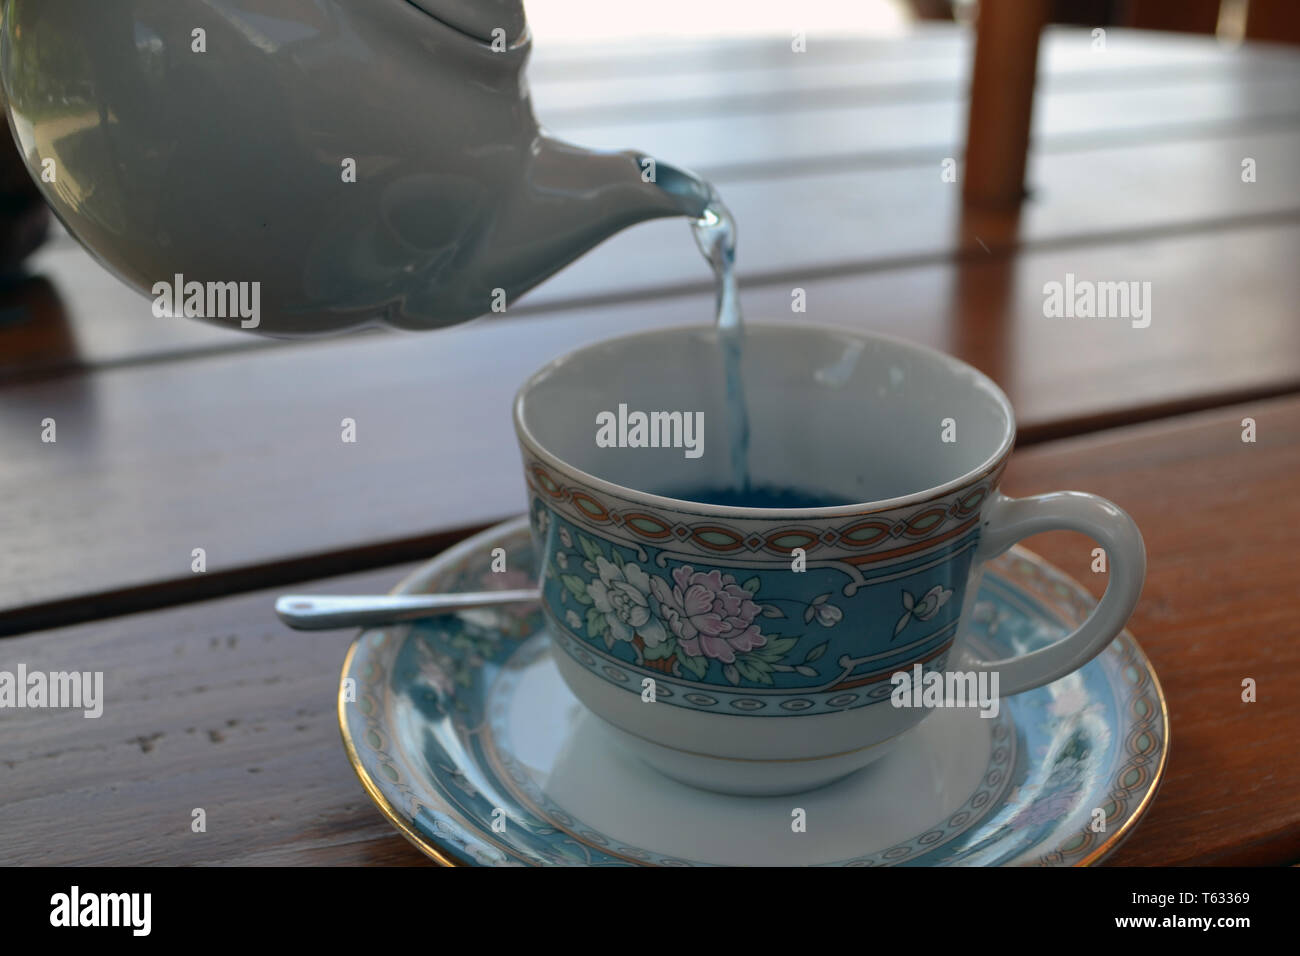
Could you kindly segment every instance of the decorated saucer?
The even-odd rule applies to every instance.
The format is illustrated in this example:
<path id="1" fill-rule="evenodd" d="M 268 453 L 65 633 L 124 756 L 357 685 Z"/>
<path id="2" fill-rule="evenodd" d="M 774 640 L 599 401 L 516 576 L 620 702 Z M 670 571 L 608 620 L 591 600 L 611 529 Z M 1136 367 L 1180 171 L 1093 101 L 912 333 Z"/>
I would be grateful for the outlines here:
<path id="1" fill-rule="evenodd" d="M 339 714 L 347 755 L 369 795 L 398 830 L 427 855 L 446 865 L 1089 865 L 1107 856 L 1130 833 L 1154 797 L 1167 758 L 1169 713 L 1149 659 L 1126 631 L 1084 668 L 1045 687 L 1004 699 L 995 718 L 972 708 L 938 710 L 913 730 L 916 745 L 897 749 L 862 771 L 821 789 L 782 797 L 736 797 L 701 791 L 664 777 L 621 748 L 610 732 L 574 698 L 558 675 L 540 609 L 520 604 L 362 632 L 352 646 L 343 667 Z M 1056 640 L 1083 619 L 1096 601 L 1075 582 L 1025 549 L 1016 548 L 990 563 L 980 586 L 971 641 L 988 658 L 1024 652 Z M 526 588 L 536 580 L 527 519 L 520 517 L 470 538 L 425 564 L 397 587 L 399 594 Z"/>

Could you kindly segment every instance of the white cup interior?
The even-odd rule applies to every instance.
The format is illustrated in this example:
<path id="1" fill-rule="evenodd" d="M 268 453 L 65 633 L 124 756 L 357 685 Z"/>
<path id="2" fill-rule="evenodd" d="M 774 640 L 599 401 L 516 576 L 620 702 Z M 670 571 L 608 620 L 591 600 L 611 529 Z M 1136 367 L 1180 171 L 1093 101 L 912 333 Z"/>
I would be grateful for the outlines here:
<path id="1" fill-rule="evenodd" d="M 750 422 L 749 475 L 752 486 L 801 490 L 835 505 L 878 503 L 958 484 L 994 463 L 1011 446 L 1015 427 L 1008 400 L 988 377 L 943 353 L 887 337 L 820 326 L 746 324 L 739 360 Z M 516 402 L 516 423 L 522 435 L 561 463 L 604 481 L 651 494 L 678 499 L 684 489 L 734 487 L 724 349 L 713 327 L 685 327 L 620 337 L 582 348 L 544 367 L 523 385 Z M 618 411 L 621 403 L 630 411 L 704 412 L 703 455 L 689 458 L 682 448 L 600 448 L 596 442 L 598 413 Z M 944 440 L 945 419 L 953 419 L 951 442 Z"/>

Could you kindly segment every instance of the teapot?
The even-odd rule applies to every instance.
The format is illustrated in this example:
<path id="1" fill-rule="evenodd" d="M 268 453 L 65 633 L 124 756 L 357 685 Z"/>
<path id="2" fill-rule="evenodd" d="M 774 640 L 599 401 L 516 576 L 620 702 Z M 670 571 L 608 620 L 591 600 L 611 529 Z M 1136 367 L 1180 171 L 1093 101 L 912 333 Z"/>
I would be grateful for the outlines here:
<path id="1" fill-rule="evenodd" d="M 542 130 L 534 115 L 524 71 L 532 43 L 520 0 L 7 0 L 0 33 L 0 69 L 11 130 L 32 176 L 62 223 L 98 260 L 128 284 L 169 304 L 167 311 L 281 336 L 309 335 L 378 324 L 419 330 L 458 323 L 503 307 L 618 230 L 654 217 L 703 215 L 712 195 L 706 184 L 682 170 L 633 151 L 593 151 L 563 142 Z M 252 324 L 224 311 L 220 289 L 255 288 L 261 316 Z"/>

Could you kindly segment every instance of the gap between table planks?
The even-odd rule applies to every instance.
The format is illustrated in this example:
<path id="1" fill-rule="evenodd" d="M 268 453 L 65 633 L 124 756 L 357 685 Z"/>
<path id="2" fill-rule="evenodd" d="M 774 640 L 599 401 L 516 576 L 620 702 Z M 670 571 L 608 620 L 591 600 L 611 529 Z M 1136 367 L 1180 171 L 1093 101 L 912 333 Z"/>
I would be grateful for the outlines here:
<path id="1" fill-rule="evenodd" d="M 102 718 L 90 722 L 73 712 L 8 711 L 0 744 L 0 864 L 414 864 L 425 860 L 381 820 L 347 765 L 338 733 L 334 700 L 348 636 L 289 633 L 271 615 L 274 590 L 0 641 L 0 668 L 104 670 L 107 702 Z M 1287 864 L 1300 858 L 1300 763 L 1291 751 L 1300 734 L 1300 636 L 1290 558 L 1300 547 L 1300 505 L 1293 476 L 1300 470 L 1300 398 L 1292 397 L 1119 429 L 1015 452 L 1003 489 L 1019 496 L 1073 485 L 1110 497 L 1130 512 L 1143 530 L 1150 558 L 1147 585 L 1130 627 L 1153 662 L 1170 706 L 1172 750 L 1164 782 L 1147 816 L 1109 862 L 1117 864 Z M 1090 572 L 1092 542 L 1078 535 L 1055 533 L 1029 539 L 1027 544 L 1099 594 L 1105 577 Z M 311 590 L 337 593 L 389 589 L 409 568 L 396 567 L 310 585 Z M 1241 679 L 1258 680 L 1258 703 L 1241 703 Z M 189 831 L 194 807 L 207 810 L 208 833 Z M 1243 444 L 1240 420 L 1256 418 L 1258 442 Z"/>

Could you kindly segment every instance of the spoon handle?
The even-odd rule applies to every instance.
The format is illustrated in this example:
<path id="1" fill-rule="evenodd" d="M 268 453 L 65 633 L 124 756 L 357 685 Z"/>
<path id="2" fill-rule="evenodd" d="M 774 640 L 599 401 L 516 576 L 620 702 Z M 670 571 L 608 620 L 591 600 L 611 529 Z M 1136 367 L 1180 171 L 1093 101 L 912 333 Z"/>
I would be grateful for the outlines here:
<path id="1" fill-rule="evenodd" d="M 297 630 L 323 630 L 372 626 L 430 617 L 470 609 L 539 601 L 539 592 L 533 589 L 447 594 L 417 595 L 367 595 L 347 596 L 325 595 L 288 595 L 278 598 L 275 605 L 276 613 L 285 624 Z"/>

